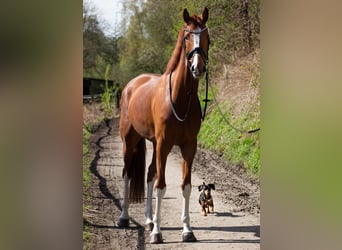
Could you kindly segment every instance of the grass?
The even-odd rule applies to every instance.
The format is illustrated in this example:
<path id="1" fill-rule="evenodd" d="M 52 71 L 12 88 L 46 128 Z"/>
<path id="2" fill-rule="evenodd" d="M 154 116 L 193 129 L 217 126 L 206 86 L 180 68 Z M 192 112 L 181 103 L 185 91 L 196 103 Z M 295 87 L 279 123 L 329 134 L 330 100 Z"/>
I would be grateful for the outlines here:
<path id="1" fill-rule="evenodd" d="M 89 139 L 93 132 L 93 126 L 85 125 L 83 128 L 83 188 L 84 192 L 83 196 L 85 200 L 88 196 L 87 191 L 91 184 L 92 179 L 90 169 L 89 169 L 91 161 L 90 158 L 90 154 Z M 83 240 L 85 241 L 89 240 L 90 236 L 90 231 L 89 227 L 87 223 L 83 223 Z M 83 204 L 83 212 L 87 211 L 87 206 Z"/>
<path id="2" fill-rule="evenodd" d="M 101 96 L 101 99 L 102 105 L 104 109 L 104 119 L 108 118 L 112 116 L 114 111 L 113 106 L 113 100 L 115 92 L 114 90 L 114 86 L 110 87 L 108 86 L 108 82 L 110 69 L 110 65 L 107 65 L 105 75 L 105 82 L 104 91 Z"/>
<path id="3" fill-rule="evenodd" d="M 220 155 L 227 161 L 235 165 L 243 165 L 249 174 L 259 176 L 260 172 L 260 132 L 250 133 L 241 133 L 227 124 L 226 119 L 234 127 L 244 131 L 252 130 L 260 127 L 260 110 L 259 112 L 260 100 L 259 90 L 260 88 L 260 55 L 259 50 L 256 50 L 245 57 L 241 58 L 234 63 L 229 65 L 229 70 L 224 74 L 220 71 L 211 73 L 209 78 L 210 84 L 208 99 L 212 100 L 209 104 L 207 115 L 202 125 L 198 138 L 199 145 Z M 200 100 L 204 99 L 205 93 L 205 84 L 203 79 L 199 89 Z M 219 101 L 219 109 L 215 102 Z M 225 119 L 221 116 L 223 112 Z"/>
<path id="4" fill-rule="evenodd" d="M 83 131 L 83 186 L 85 190 L 90 186 L 91 180 L 91 175 L 89 167 L 90 167 L 90 155 L 89 157 L 90 152 L 89 143 L 89 139 L 92 133 L 92 128 L 88 126 L 84 126 Z"/>
<path id="5" fill-rule="evenodd" d="M 260 170 L 260 155 L 259 136 L 259 132 L 251 134 L 243 134 L 228 125 L 224 119 L 216 106 L 207 116 L 206 120 L 202 124 L 198 139 L 199 143 L 202 147 L 223 155 L 224 159 L 234 164 L 241 164 L 245 166 L 248 173 L 259 176 Z M 227 120 L 235 127 L 244 130 L 248 130 L 260 127 L 257 113 L 253 112 L 241 115 L 238 117 L 233 119 L 230 114 L 230 109 L 227 103 L 220 103 L 220 108 L 224 113 Z"/>

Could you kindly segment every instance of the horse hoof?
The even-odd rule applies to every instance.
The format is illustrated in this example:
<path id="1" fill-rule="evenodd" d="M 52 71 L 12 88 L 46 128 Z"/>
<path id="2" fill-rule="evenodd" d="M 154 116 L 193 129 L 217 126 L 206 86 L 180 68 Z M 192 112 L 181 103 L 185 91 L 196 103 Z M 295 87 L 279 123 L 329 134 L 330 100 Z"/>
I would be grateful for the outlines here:
<path id="1" fill-rule="evenodd" d="M 158 234 L 151 234 L 150 243 L 153 244 L 158 244 L 163 243 L 162 234 L 160 233 L 156 233 Z"/>
<path id="2" fill-rule="evenodd" d="M 147 229 L 148 230 L 152 232 L 154 226 L 153 222 L 146 224 L 145 226 Z"/>
<path id="3" fill-rule="evenodd" d="M 188 233 L 183 233 L 182 236 L 182 241 L 185 242 L 196 242 L 197 240 L 193 233 L 194 232 L 186 232 Z"/>
<path id="4" fill-rule="evenodd" d="M 127 228 L 129 225 L 129 219 L 121 218 L 120 218 L 118 223 L 118 227 L 121 228 Z"/>

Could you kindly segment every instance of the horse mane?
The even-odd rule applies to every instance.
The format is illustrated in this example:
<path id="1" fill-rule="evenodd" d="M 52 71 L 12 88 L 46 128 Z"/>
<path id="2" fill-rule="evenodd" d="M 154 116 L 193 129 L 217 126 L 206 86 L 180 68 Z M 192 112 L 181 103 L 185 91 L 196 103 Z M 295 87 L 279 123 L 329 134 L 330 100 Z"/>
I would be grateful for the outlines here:
<path id="1" fill-rule="evenodd" d="M 184 24 L 178 34 L 178 36 L 175 48 L 173 51 L 173 52 L 166 67 L 165 73 L 168 74 L 172 72 L 175 69 L 178 64 L 182 50 L 183 45 L 184 25 L 186 24 Z M 202 23 L 202 19 L 199 17 L 195 15 L 194 15 L 190 17 L 191 21 L 191 25 L 192 25 L 195 27 L 199 27 L 203 26 Z"/>
<path id="2" fill-rule="evenodd" d="M 175 48 L 172 53 L 171 57 L 166 67 L 165 73 L 168 74 L 172 72 L 176 67 L 179 61 L 182 50 L 183 44 L 183 35 L 184 33 L 183 28 L 184 30 L 183 25 L 181 29 L 179 32 Z"/>

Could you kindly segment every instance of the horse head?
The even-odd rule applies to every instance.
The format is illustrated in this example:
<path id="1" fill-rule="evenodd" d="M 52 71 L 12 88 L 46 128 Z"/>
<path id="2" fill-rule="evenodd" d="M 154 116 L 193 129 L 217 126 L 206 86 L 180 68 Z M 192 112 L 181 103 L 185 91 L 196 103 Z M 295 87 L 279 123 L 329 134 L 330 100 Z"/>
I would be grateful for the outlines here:
<path id="1" fill-rule="evenodd" d="M 209 39 L 209 34 L 206 25 L 208 18 L 208 10 L 209 9 L 205 8 L 201 16 L 194 15 L 190 16 L 186 8 L 183 12 L 183 16 L 185 23 L 184 27 L 183 48 L 185 49 L 186 55 L 187 65 L 193 77 L 197 79 L 203 76 L 206 70 L 206 65 L 208 61 Z"/>

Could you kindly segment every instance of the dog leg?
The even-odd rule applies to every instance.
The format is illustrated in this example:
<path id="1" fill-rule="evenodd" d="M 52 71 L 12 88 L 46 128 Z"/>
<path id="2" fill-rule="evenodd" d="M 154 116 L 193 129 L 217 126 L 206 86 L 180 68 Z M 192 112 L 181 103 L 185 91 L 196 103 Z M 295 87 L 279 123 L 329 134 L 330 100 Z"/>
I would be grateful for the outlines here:
<path id="1" fill-rule="evenodd" d="M 201 204 L 202 208 L 202 214 L 203 216 L 207 216 L 206 207 L 205 203 L 203 203 Z"/>
<path id="2" fill-rule="evenodd" d="M 212 200 L 211 200 L 208 207 L 208 212 L 210 213 L 214 213 L 214 205 Z"/>
<path id="3" fill-rule="evenodd" d="M 214 213 L 214 206 L 209 206 L 209 213 Z"/>

